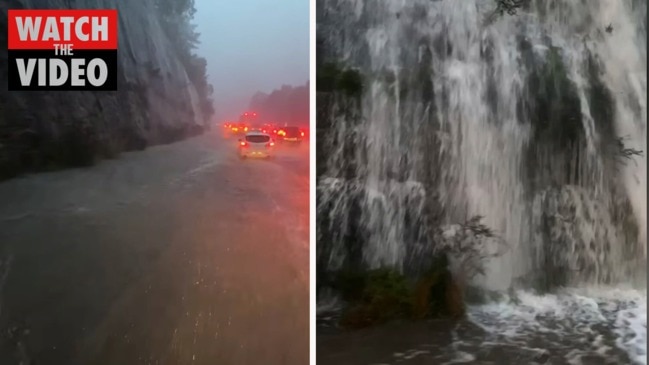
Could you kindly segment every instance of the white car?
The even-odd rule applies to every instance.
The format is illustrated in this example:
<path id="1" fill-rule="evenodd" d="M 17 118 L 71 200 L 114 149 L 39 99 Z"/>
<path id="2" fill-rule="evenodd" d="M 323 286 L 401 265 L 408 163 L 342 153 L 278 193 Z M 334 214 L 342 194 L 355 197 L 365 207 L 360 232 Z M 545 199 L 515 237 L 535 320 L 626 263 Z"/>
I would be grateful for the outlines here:
<path id="1" fill-rule="evenodd" d="M 260 158 L 271 158 L 275 143 L 269 134 L 258 131 L 252 131 L 245 134 L 245 137 L 239 140 L 239 154 L 242 159 L 247 157 Z"/>

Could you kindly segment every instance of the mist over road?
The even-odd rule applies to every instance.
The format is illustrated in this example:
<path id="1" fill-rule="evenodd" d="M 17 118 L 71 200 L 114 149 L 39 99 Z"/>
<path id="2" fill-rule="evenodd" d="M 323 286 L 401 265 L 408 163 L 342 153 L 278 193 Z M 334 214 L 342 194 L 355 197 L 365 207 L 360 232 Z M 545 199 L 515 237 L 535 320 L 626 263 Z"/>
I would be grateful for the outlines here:
<path id="1" fill-rule="evenodd" d="M 0 363 L 8 365 L 23 363 L 52 364 L 307 364 L 309 345 L 309 183 L 308 144 L 296 148 L 280 147 L 277 158 L 269 161 L 240 161 L 236 154 L 236 139 L 224 139 L 219 130 L 185 141 L 122 155 L 119 159 L 105 161 L 92 168 L 34 175 L 0 183 Z"/>

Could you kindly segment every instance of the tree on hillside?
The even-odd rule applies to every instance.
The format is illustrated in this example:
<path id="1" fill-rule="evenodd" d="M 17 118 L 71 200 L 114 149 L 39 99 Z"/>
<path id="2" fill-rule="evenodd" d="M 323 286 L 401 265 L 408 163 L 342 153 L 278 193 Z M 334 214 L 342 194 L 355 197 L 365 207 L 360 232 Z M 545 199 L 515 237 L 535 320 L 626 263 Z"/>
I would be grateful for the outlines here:
<path id="1" fill-rule="evenodd" d="M 308 124 L 309 118 L 309 82 L 304 85 L 298 86 L 283 85 L 281 88 L 274 90 L 269 94 L 258 92 L 252 97 L 249 104 L 249 108 L 258 112 L 264 121 L 267 121 L 280 124 L 292 124 L 303 125 Z"/>
<path id="2" fill-rule="evenodd" d="M 208 82 L 207 67 L 207 63 L 206 59 L 195 54 L 194 51 L 200 43 L 199 39 L 200 35 L 196 30 L 196 26 L 192 22 L 196 9 L 195 10 L 194 0 L 155 0 L 156 7 L 159 13 L 163 28 L 168 38 L 171 42 L 179 58 L 186 70 L 188 77 L 195 87 L 200 98 L 200 103 L 203 114 L 206 118 L 210 118 L 214 113 L 214 109 L 212 97 L 213 92 L 213 88 Z"/>

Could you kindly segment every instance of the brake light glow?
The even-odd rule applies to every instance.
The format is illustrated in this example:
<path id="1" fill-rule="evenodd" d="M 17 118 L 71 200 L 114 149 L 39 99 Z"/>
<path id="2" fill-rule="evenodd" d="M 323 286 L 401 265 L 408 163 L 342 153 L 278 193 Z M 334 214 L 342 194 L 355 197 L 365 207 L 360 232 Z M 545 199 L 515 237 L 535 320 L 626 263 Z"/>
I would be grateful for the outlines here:
<path id="1" fill-rule="evenodd" d="M 248 127 L 246 127 L 245 126 L 244 131 L 248 131 Z"/>
<path id="2" fill-rule="evenodd" d="M 247 145 L 248 144 L 244 141 L 241 141 L 240 144 L 241 147 L 246 147 Z"/>
<path id="3" fill-rule="evenodd" d="M 305 134 L 303 133 L 305 132 L 301 132 L 301 135 L 303 138 Z"/>

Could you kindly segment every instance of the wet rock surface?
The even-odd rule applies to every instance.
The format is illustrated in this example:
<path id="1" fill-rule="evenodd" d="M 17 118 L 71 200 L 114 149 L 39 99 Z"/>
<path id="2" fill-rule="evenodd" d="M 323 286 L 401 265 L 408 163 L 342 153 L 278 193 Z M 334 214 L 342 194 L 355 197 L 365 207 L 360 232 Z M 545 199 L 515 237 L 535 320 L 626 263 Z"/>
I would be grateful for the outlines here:
<path id="1" fill-rule="evenodd" d="M 122 151 L 139 150 L 149 145 L 172 142 L 200 133 L 205 129 L 205 118 L 200 107 L 200 99 L 177 52 L 164 32 L 153 1 L 71 0 L 10 0 L 0 4 L 0 27 L 7 28 L 7 9 L 56 8 L 117 8 L 119 17 L 118 64 L 118 92 L 87 92 L 77 91 L 55 92 L 36 91 L 24 92 L 7 92 L 7 53 L 0 54 L 0 173 L 0 179 L 12 177 L 25 172 L 46 170 L 69 166 L 84 166 L 93 164 L 98 159 L 114 157 Z M 6 49 L 7 33 L 1 33 L 0 46 Z"/>

